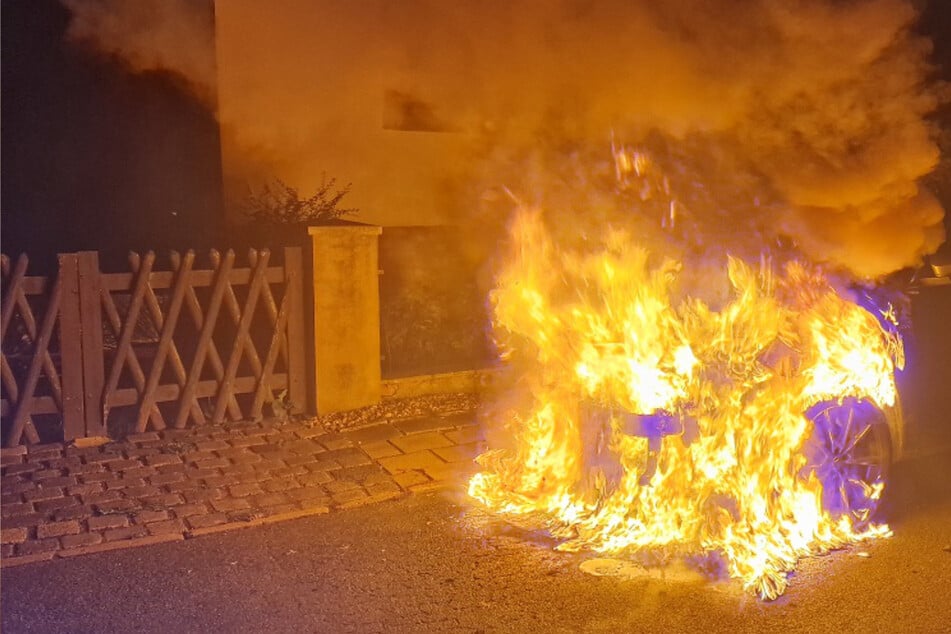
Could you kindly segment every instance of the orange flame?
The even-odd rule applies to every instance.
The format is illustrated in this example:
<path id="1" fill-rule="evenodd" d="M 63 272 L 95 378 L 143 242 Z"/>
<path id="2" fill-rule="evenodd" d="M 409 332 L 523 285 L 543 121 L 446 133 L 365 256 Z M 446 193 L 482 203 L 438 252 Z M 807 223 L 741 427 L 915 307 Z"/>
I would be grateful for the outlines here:
<path id="1" fill-rule="evenodd" d="M 582 251 L 559 247 L 548 232 L 542 211 L 521 206 L 511 227 L 512 248 L 491 294 L 495 335 L 503 357 L 517 378 L 513 392 L 520 396 L 504 418 L 513 447 L 491 450 L 478 458 L 483 468 L 469 483 L 469 494 L 497 513 L 540 516 L 554 535 L 565 538 L 559 549 L 604 552 L 659 550 L 680 554 L 722 554 L 732 575 L 766 599 L 781 595 L 797 559 L 866 538 L 890 535 L 889 527 L 832 512 L 823 506 L 823 483 L 807 467 L 803 447 L 814 428 L 806 413 L 816 403 L 856 396 L 883 408 L 895 404 L 895 338 L 886 333 L 872 314 L 844 298 L 816 268 L 796 260 L 778 267 L 765 258 L 755 266 L 732 257 L 725 263 L 730 297 L 718 308 L 689 294 L 681 283 L 681 263 L 654 257 L 623 230 L 608 230 L 599 245 Z M 659 439 L 631 432 L 638 415 L 659 414 L 671 427 Z M 643 162 L 628 158 L 617 164 L 619 177 L 648 169 Z M 881 481 L 864 491 L 871 500 L 881 495 Z"/>

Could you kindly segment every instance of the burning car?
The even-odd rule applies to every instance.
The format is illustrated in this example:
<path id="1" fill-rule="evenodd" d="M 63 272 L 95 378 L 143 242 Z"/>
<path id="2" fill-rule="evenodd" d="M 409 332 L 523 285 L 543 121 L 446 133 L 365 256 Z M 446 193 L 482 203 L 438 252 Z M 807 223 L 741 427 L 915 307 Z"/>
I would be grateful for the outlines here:
<path id="1" fill-rule="evenodd" d="M 813 474 L 823 483 L 823 507 L 838 517 L 848 516 L 856 526 L 867 525 L 876 513 L 881 498 L 878 492 L 884 486 L 892 463 L 900 460 L 904 449 L 905 419 L 896 383 L 893 404 L 878 404 L 875 399 L 850 393 L 819 401 L 803 412 L 812 425 L 812 432 L 801 447 L 807 463 L 802 467 L 801 476 L 806 478 Z M 617 405 L 585 401 L 581 408 L 582 429 L 585 434 L 582 461 L 593 474 L 598 486 L 616 485 L 626 470 L 609 447 L 618 443 L 612 436 L 618 434 L 647 439 L 647 444 L 638 481 L 641 486 L 649 486 L 665 441 L 677 439 L 687 447 L 699 438 L 700 428 L 691 403 L 684 403 L 678 410 L 657 410 L 647 413 L 631 412 Z M 878 321 L 896 367 L 900 371 L 904 364 L 903 340 L 893 304 L 870 289 L 853 289 L 857 304 L 863 307 Z"/>
<path id="2" fill-rule="evenodd" d="M 511 247 L 491 294 L 494 332 L 511 380 L 490 414 L 502 427 L 500 445 L 478 458 L 484 469 L 470 480 L 469 494 L 497 513 L 532 517 L 560 539 L 559 550 L 697 557 L 720 561 L 728 572 L 765 599 L 782 593 L 799 558 L 892 533 L 876 516 L 891 462 L 903 452 L 904 426 L 895 375 L 905 363 L 895 306 L 874 294 L 851 287 L 818 266 L 794 257 L 763 255 L 756 261 L 730 254 L 699 258 L 703 267 L 651 252 L 626 227 L 609 227 L 595 240 L 564 240 L 553 234 L 541 209 L 522 206 L 511 225 Z"/>
<path id="3" fill-rule="evenodd" d="M 804 413 L 814 428 L 802 448 L 807 461 L 800 474 L 806 479 L 814 473 L 823 484 L 823 507 L 838 516 L 848 515 L 855 526 L 866 525 L 874 516 L 880 501 L 879 489 L 884 486 L 890 466 L 900 455 L 904 423 L 901 407 L 879 408 L 872 400 L 849 397 L 820 402 Z M 647 440 L 638 481 L 641 486 L 650 486 L 664 443 L 678 440 L 687 446 L 696 441 L 700 433 L 698 422 L 687 412 L 656 411 L 649 414 L 637 414 L 604 406 L 586 404 L 583 427 L 590 436 L 582 442 L 585 449 L 582 462 L 589 465 L 593 486 L 604 488 L 616 486 L 624 476 L 624 467 L 609 447 L 618 441 L 612 435 L 622 434 Z"/>

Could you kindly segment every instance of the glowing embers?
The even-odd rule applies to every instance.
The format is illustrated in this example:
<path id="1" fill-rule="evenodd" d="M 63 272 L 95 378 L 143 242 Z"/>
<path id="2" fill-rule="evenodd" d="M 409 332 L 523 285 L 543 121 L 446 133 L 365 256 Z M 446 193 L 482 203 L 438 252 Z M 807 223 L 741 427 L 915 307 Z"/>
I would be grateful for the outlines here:
<path id="1" fill-rule="evenodd" d="M 654 259 L 623 232 L 611 232 L 597 248 L 563 249 L 550 238 L 539 211 L 522 209 L 513 225 L 512 248 L 491 296 L 496 337 L 513 375 L 512 389 L 496 403 L 510 443 L 479 457 L 484 469 L 470 480 L 469 493 L 495 512 L 537 516 L 554 535 L 564 539 L 559 548 L 613 553 L 656 549 L 687 556 L 724 556 L 730 574 L 763 597 L 774 598 L 785 590 L 788 574 L 799 558 L 861 539 L 890 534 L 887 526 L 874 524 L 870 515 L 882 492 L 884 474 L 866 461 L 887 459 L 868 440 L 882 441 L 880 409 L 895 403 L 894 358 L 897 342 L 868 311 L 842 297 L 817 270 L 795 261 L 776 269 L 765 260 L 756 268 L 732 257 L 724 265 L 729 291 L 716 305 L 679 280 L 680 263 Z"/>

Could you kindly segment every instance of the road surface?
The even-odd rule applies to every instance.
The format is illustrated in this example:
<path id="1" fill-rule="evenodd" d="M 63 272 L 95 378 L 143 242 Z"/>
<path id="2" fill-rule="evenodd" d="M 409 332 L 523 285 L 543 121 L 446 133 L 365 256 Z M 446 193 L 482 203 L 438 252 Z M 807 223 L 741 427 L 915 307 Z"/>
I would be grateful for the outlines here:
<path id="1" fill-rule="evenodd" d="M 179 542 L 10 568 L 2 572 L 2 630 L 7 634 L 22 632 L 611 632 L 951 632 L 951 453 L 943 452 L 924 457 L 897 469 L 892 488 L 896 502 L 889 511 L 896 534 L 894 538 L 804 561 L 783 598 L 767 604 L 745 594 L 734 581 L 707 581 L 683 570 L 655 571 L 633 578 L 588 575 L 579 568 L 589 556 L 556 553 L 544 536 L 527 534 L 468 507 L 458 493 L 434 493 L 321 516 Z"/>

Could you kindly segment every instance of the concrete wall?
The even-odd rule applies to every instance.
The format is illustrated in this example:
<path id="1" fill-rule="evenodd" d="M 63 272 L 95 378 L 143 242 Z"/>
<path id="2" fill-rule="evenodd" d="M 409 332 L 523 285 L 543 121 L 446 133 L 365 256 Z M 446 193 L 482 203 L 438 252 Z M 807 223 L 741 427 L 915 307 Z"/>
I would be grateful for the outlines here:
<path id="1" fill-rule="evenodd" d="M 432 287 L 425 282 L 431 279 L 430 269 L 439 267 L 439 260 L 428 256 L 452 248 L 452 241 L 446 238 L 456 233 L 442 228 L 406 228 L 402 230 L 338 221 L 335 225 L 309 227 L 308 232 L 312 241 L 313 291 L 312 298 L 316 407 L 318 414 L 355 409 L 377 403 L 383 398 L 401 398 L 452 392 L 478 392 L 489 384 L 492 373 L 488 351 L 477 342 L 469 341 L 469 350 L 461 351 L 445 340 L 471 335 L 478 339 L 484 325 L 482 312 L 466 323 L 457 323 L 459 318 L 433 320 L 431 313 L 412 310 L 400 319 L 428 321 L 419 332 L 408 333 L 407 339 L 420 336 L 458 362 L 454 364 L 439 363 L 446 356 L 427 351 L 417 341 L 406 341 L 389 352 L 414 357 L 409 359 L 398 359 L 387 374 L 381 373 L 381 318 L 395 319 L 381 303 L 405 294 L 449 306 L 441 309 L 450 317 L 454 308 L 478 310 L 462 287 L 463 297 L 458 297 L 442 286 Z M 387 292 L 382 292 L 379 266 L 382 252 L 387 252 L 390 267 L 403 266 L 402 276 L 394 267 L 382 276 L 391 286 Z M 473 272 L 458 270 L 453 282 L 464 288 Z M 388 248 L 381 249 L 381 230 L 384 237 L 390 232 L 394 234 Z M 420 252 L 420 239 L 428 239 L 430 243 Z M 393 368 L 409 371 L 394 373 Z"/>

